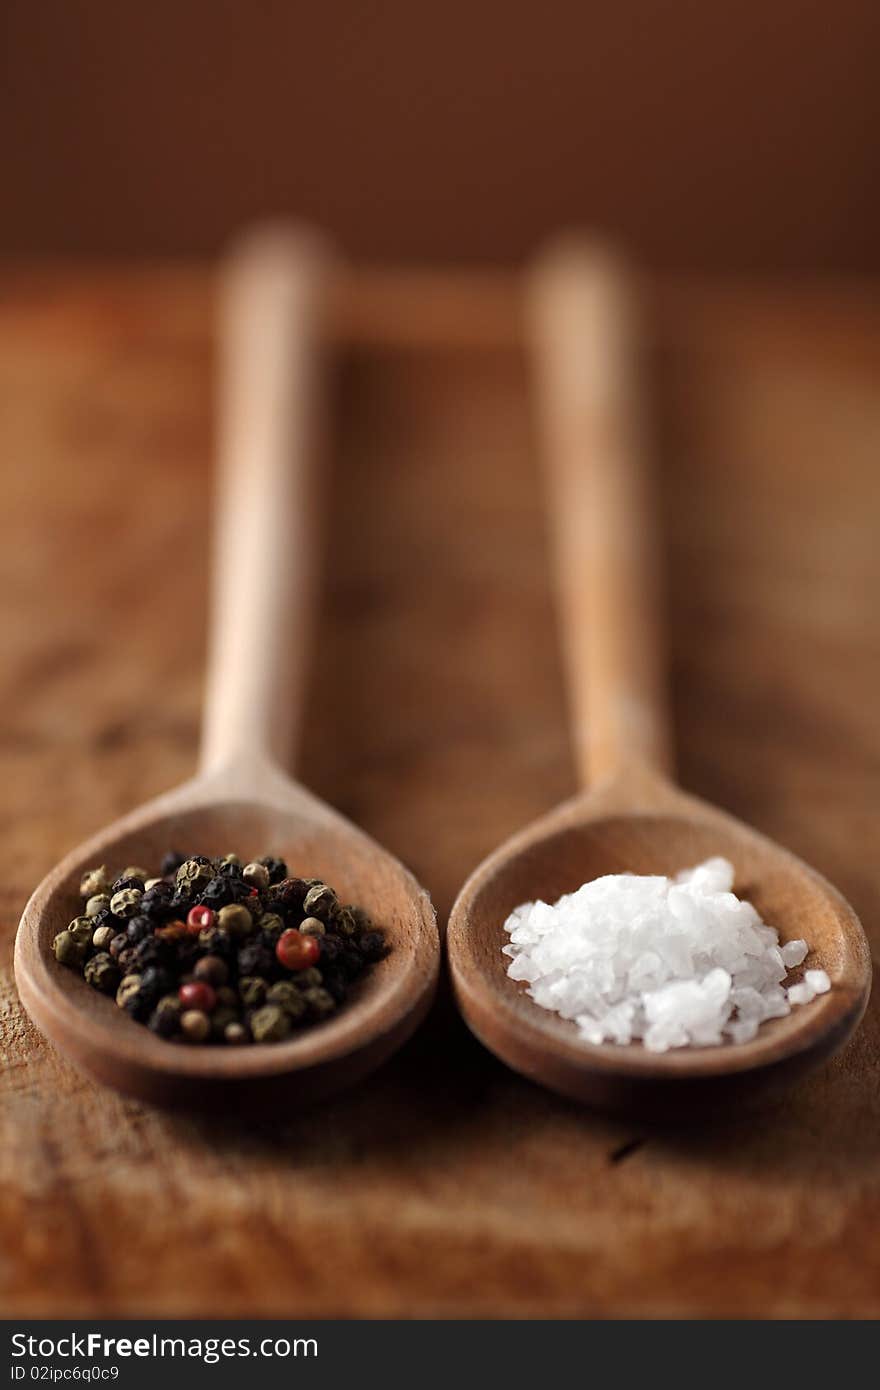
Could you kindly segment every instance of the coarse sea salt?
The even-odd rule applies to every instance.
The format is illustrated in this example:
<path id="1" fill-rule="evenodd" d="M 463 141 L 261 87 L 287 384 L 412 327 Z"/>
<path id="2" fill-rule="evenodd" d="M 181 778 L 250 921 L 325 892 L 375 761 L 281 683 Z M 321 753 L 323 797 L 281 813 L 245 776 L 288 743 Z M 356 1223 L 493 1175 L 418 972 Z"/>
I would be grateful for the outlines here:
<path id="1" fill-rule="evenodd" d="M 802 964 L 810 950 L 803 939 L 781 944 L 776 930 L 762 921 L 754 906 L 733 894 L 734 868 L 718 856 L 672 878 L 626 874 L 597 878 L 551 905 L 540 901 L 517 906 L 504 925 L 510 939 L 502 950 L 510 959 L 507 973 L 513 980 L 526 982 L 534 1003 L 575 1022 L 583 1039 L 589 1043 L 641 1041 L 650 1051 L 750 1041 L 765 1020 L 788 1015 L 793 1005 L 806 1004 L 832 987 L 825 970 L 806 970 L 802 981 L 785 988 L 788 971 Z"/>

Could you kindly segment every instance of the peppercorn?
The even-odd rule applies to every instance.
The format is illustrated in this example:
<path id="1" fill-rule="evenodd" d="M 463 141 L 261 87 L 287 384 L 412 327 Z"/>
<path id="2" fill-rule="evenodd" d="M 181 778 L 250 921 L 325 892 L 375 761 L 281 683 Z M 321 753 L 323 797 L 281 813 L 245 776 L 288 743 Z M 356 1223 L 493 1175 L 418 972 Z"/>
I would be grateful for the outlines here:
<path id="1" fill-rule="evenodd" d="M 274 909 L 283 912 L 302 912 L 305 899 L 309 890 L 309 885 L 307 881 L 297 877 L 288 877 L 272 885 L 268 892 L 268 899 Z"/>
<path id="2" fill-rule="evenodd" d="M 111 881 L 105 864 L 85 872 L 81 878 L 80 887 L 80 895 L 85 898 L 104 893 L 109 889 Z"/>
<path id="3" fill-rule="evenodd" d="M 268 867 L 262 863 L 255 861 L 246 865 L 242 871 L 241 876 L 249 886 L 262 890 L 268 887 L 270 882 L 270 875 Z"/>
<path id="4" fill-rule="evenodd" d="M 354 920 L 355 926 L 358 931 L 365 931 L 370 929 L 373 925 L 371 916 L 364 908 L 354 905 L 347 908 Z"/>
<path id="5" fill-rule="evenodd" d="M 324 1018 L 335 1010 L 336 1004 L 331 994 L 324 987 L 314 987 L 305 991 L 303 996 L 310 1012 L 315 1018 Z"/>
<path id="6" fill-rule="evenodd" d="M 186 856 L 175 851 L 169 851 L 163 858 L 161 862 L 160 869 L 161 874 L 167 878 L 177 874 L 177 871 L 186 860 Z"/>
<path id="7" fill-rule="evenodd" d="M 253 931 L 254 923 L 253 917 L 248 908 L 240 904 L 228 904 L 220 908 L 217 920 L 221 928 L 227 931 L 234 938 L 244 938 Z"/>
<path id="8" fill-rule="evenodd" d="M 278 914 L 269 912 L 262 915 L 259 919 L 259 925 L 264 941 L 268 942 L 279 935 L 284 929 L 284 923 L 282 918 Z"/>
<path id="9" fill-rule="evenodd" d="M 97 949 L 103 951 L 107 951 L 114 937 L 114 928 L 106 924 L 96 927 L 92 935 L 92 945 Z"/>
<path id="10" fill-rule="evenodd" d="M 214 987 L 225 985 L 229 977 L 229 970 L 226 962 L 219 957 L 210 955 L 201 958 L 196 962 L 193 973 L 196 979 L 203 981 Z"/>
<path id="11" fill-rule="evenodd" d="M 348 979 L 352 979 L 362 973 L 364 963 L 363 956 L 352 944 L 348 943 L 337 955 L 335 963 L 336 968 Z"/>
<path id="12" fill-rule="evenodd" d="M 174 920 L 161 927 L 155 928 L 154 935 L 155 939 L 168 944 L 178 943 L 187 936 L 186 924 L 178 920 Z"/>
<path id="13" fill-rule="evenodd" d="M 149 893 L 160 885 L 164 885 L 165 881 L 160 877 L 150 877 L 145 879 L 144 888 L 145 893 Z"/>
<path id="14" fill-rule="evenodd" d="M 90 945 L 94 927 L 94 921 L 89 917 L 83 915 L 72 920 L 69 924 L 67 929 L 75 941 L 79 944 Z"/>
<path id="15" fill-rule="evenodd" d="M 181 1017 L 182 1010 L 179 1001 L 175 995 L 165 995 L 156 1005 L 148 1020 L 148 1027 L 154 1032 L 163 1037 L 169 1037 L 178 1031 Z"/>
<path id="16" fill-rule="evenodd" d="M 125 919 L 130 918 L 138 914 L 143 894 L 142 890 L 132 887 L 127 887 L 114 892 L 110 905 L 111 912 L 116 916 Z"/>
<path id="17" fill-rule="evenodd" d="M 199 898 L 201 902 L 215 909 L 219 909 L 231 901 L 233 896 L 230 879 L 221 875 L 216 875 L 210 879 L 206 885 L 199 890 Z"/>
<path id="18" fill-rule="evenodd" d="M 338 899 L 334 891 L 325 884 L 321 883 L 309 889 L 303 901 L 303 911 L 306 916 L 312 916 L 318 918 L 326 923 L 332 920 L 339 907 Z"/>
<path id="19" fill-rule="evenodd" d="M 308 1010 L 307 1004 L 302 991 L 291 981 L 283 980 L 271 985 L 266 994 L 266 1003 L 281 1007 L 291 1020 L 295 1021 L 305 1016 Z"/>
<path id="20" fill-rule="evenodd" d="M 121 953 L 128 948 L 129 944 L 127 935 L 122 931 L 113 936 L 108 948 L 107 948 L 112 957 L 118 958 Z"/>
<path id="21" fill-rule="evenodd" d="M 238 967 L 240 976 L 256 975 L 264 977 L 272 975 L 274 962 L 272 953 L 261 943 L 249 942 L 241 947 L 238 953 Z"/>
<path id="22" fill-rule="evenodd" d="M 121 877 L 124 879 L 138 879 L 143 885 L 148 877 L 148 872 L 138 866 L 128 866 L 123 871 Z"/>
<path id="23" fill-rule="evenodd" d="M 326 933 L 325 924 L 315 917 L 307 917 L 300 923 L 299 930 L 304 935 L 311 935 L 317 937 L 324 937 Z"/>
<path id="24" fill-rule="evenodd" d="M 231 1023 L 239 1021 L 239 1010 L 229 1007 L 216 1007 L 210 1017 L 212 1037 L 219 1041 L 223 1038 L 226 1026 Z"/>
<path id="25" fill-rule="evenodd" d="M 225 1028 L 223 1036 L 226 1043 L 230 1045 L 241 1045 L 247 1043 L 248 1039 L 248 1034 L 246 1028 L 238 1021 L 228 1023 Z"/>
<path id="26" fill-rule="evenodd" d="M 129 941 L 135 945 L 153 932 L 153 925 L 149 919 L 142 915 L 137 915 L 129 919 L 126 928 L 126 934 Z"/>
<path id="27" fill-rule="evenodd" d="M 231 853 L 221 857 L 218 863 L 218 872 L 228 868 L 240 870 L 242 865 L 242 861 L 239 856 Z"/>
<path id="28" fill-rule="evenodd" d="M 217 1002 L 216 994 L 211 985 L 203 981 L 193 981 L 180 986 L 178 996 L 184 1009 L 194 1009 L 209 1014 L 214 1008 Z"/>
<path id="29" fill-rule="evenodd" d="M 328 933 L 321 940 L 321 951 L 322 967 L 325 962 L 331 962 L 335 960 L 339 953 L 343 948 L 343 941 L 338 937 L 332 934 Z"/>
<path id="30" fill-rule="evenodd" d="M 189 1009 L 182 1013 L 180 1019 L 180 1029 L 187 1041 L 198 1044 L 205 1042 L 211 1031 L 210 1019 L 204 1012 L 194 1009 Z"/>
<path id="31" fill-rule="evenodd" d="M 101 992 L 110 994 L 115 992 L 120 982 L 120 972 L 117 964 L 107 952 L 99 952 L 86 962 L 84 970 L 84 977 L 87 983 Z"/>
<path id="32" fill-rule="evenodd" d="M 361 952 L 365 961 L 370 962 L 377 961 L 383 958 L 387 952 L 387 948 L 383 932 L 374 929 L 362 933 L 357 939 L 357 945 Z"/>
<path id="33" fill-rule="evenodd" d="M 149 964 L 143 970 L 141 976 L 141 990 L 146 994 L 151 995 L 155 998 L 166 995 L 172 990 L 173 982 L 170 974 L 164 967 L 154 964 Z"/>
<path id="34" fill-rule="evenodd" d="M 310 987 L 317 987 L 322 985 L 323 981 L 323 975 L 321 970 L 312 967 L 300 972 L 296 978 L 296 982 L 299 988 L 304 990 Z"/>
<path id="35" fill-rule="evenodd" d="M 137 994 L 140 989 L 141 981 L 140 975 L 134 974 L 125 974 L 121 980 L 116 992 L 116 1003 L 120 1008 L 124 1008 L 127 1002 Z"/>
<path id="36" fill-rule="evenodd" d="M 131 889 L 136 890 L 141 893 L 144 891 L 144 880 L 137 876 L 132 876 L 120 875 L 113 883 L 109 891 L 112 897 L 118 892 Z"/>
<path id="37" fill-rule="evenodd" d="M 93 918 L 100 912 L 110 907 L 110 896 L 106 894 L 102 893 L 93 895 L 88 899 L 85 905 L 85 913 L 88 917 Z"/>
<path id="38" fill-rule="evenodd" d="M 69 930 L 64 930 L 56 935 L 53 941 L 53 950 L 56 958 L 61 964 L 71 967 L 81 967 L 85 961 L 88 948 L 86 943 L 77 941 Z"/>
<path id="39" fill-rule="evenodd" d="M 341 1004 L 347 996 L 347 984 L 341 973 L 334 971 L 321 971 L 323 978 L 323 986 L 331 995 L 337 1004 Z"/>
<path id="40" fill-rule="evenodd" d="M 283 860 L 269 856 L 265 856 L 259 861 L 268 871 L 270 884 L 278 883 L 287 877 L 287 868 L 286 864 Z"/>
<path id="41" fill-rule="evenodd" d="M 189 911 L 186 921 L 187 928 L 195 932 L 203 930 L 208 930 L 214 927 L 216 920 L 215 912 L 209 907 L 199 903 Z"/>
<path id="42" fill-rule="evenodd" d="M 217 999 L 218 1006 L 238 1008 L 239 999 L 236 991 L 232 986 L 225 985 L 216 987 L 215 991 Z"/>
<path id="43" fill-rule="evenodd" d="M 245 1007 L 251 1009 L 259 1008 L 265 1002 L 267 993 L 267 982 L 262 977 L 246 976 L 240 978 L 238 988 L 241 1000 Z"/>
<path id="44" fill-rule="evenodd" d="M 287 1037 L 290 1031 L 290 1021 L 284 1010 L 279 1005 L 265 1005 L 254 1013 L 250 1019 L 250 1026 L 255 1042 L 259 1043 L 279 1041 Z"/>
<path id="45" fill-rule="evenodd" d="M 177 871 L 175 880 L 178 891 L 196 892 L 213 879 L 213 869 L 211 863 L 202 856 L 193 856 L 185 861 Z"/>
<path id="46" fill-rule="evenodd" d="M 358 929 L 354 913 L 350 907 L 341 907 L 335 915 L 333 919 L 333 924 L 336 931 L 343 937 L 350 937 L 354 935 Z"/>
<path id="47" fill-rule="evenodd" d="M 301 971 L 315 964 L 320 955 L 320 944 L 314 936 L 304 936 L 297 929 L 287 929 L 280 935 L 275 950 L 276 958 L 284 968 L 293 971 Z"/>

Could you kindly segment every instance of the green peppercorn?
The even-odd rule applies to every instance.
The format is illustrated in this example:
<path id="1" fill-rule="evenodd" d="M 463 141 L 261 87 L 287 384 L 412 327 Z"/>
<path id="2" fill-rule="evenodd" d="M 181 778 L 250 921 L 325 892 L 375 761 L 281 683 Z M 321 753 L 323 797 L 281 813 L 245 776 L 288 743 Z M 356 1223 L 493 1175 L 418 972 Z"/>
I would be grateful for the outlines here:
<path id="1" fill-rule="evenodd" d="M 117 964 L 107 952 L 99 952 L 86 962 L 84 970 L 84 975 L 86 982 L 99 991 L 110 994 L 115 992 L 120 981 L 120 973 Z"/>
<path id="2" fill-rule="evenodd" d="M 250 1009 L 260 1008 L 266 1000 L 267 984 L 265 980 L 260 977 L 252 976 L 244 976 L 239 981 L 239 995 L 244 1006 Z"/>
<path id="3" fill-rule="evenodd" d="M 81 967 L 86 959 L 87 951 L 87 945 L 76 940 L 69 930 L 64 930 L 56 935 L 53 941 L 53 949 L 56 959 L 63 965 L 74 968 Z"/>
<path id="4" fill-rule="evenodd" d="M 211 1030 L 211 1023 L 207 1014 L 199 1010 L 185 1010 L 180 1017 L 180 1029 L 187 1041 L 198 1044 L 206 1042 Z"/>
<path id="5" fill-rule="evenodd" d="M 224 1041 L 230 1045 L 241 1045 L 248 1042 L 248 1034 L 246 1028 L 238 1021 L 228 1023 L 224 1031 Z"/>
<path id="6" fill-rule="evenodd" d="M 322 1018 L 327 1016 L 335 1010 L 336 1004 L 332 996 L 327 990 L 320 987 L 313 987 L 304 991 L 304 1000 L 313 1016 L 317 1018 Z"/>
<path id="7" fill-rule="evenodd" d="M 129 888 L 120 890 L 111 898 L 110 909 L 114 916 L 126 919 L 137 915 L 143 895 L 141 890 Z"/>
<path id="8" fill-rule="evenodd" d="M 321 985 L 323 981 L 323 977 L 320 970 L 315 967 L 310 967 L 298 973 L 297 980 L 297 985 L 304 990 L 310 987 L 317 987 Z"/>
<path id="9" fill-rule="evenodd" d="M 229 933 L 232 937 L 237 939 L 249 935 L 254 929 L 254 920 L 248 908 L 241 904 L 228 904 L 220 909 L 218 916 L 218 926 Z"/>
<path id="10" fill-rule="evenodd" d="M 107 951 L 115 935 L 115 928 L 110 926 L 105 923 L 94 929 L 92 937 L 92 945 L 97 949 L 101 951 Z"/>
<path id="11" fill-rule="evenodd" d="M 265 1043 L 283 1040 L 290 1033 L 290 1022 L 288 1016 L 282 1008 L 276 1005 L 267 1005 L 255 1011 L 250 1020 L 251 1030 L 256 1043 Z"/>
<path id="12" fill-rule="evenodd" d="M 133 973 L 131 974 L 126 974 L 121 980 L 116 992 L 116 1003 L 120 1008 L 124 1008 L 127 1001 L 139 992 L 141 984 L 141 975 Z"/>
<path id="13" fill-rule="evenodd" d="M 341 908 L 336 915 L 333 924 L 337 932 L 341 935 L 348 937 L 354 936 L 358 929 L 355 914 L 351 907 L 346 906 Z"/>
<path id="14" fill-rule="evenodd" d="M 280 934 L 284 929 L 285 925 L 283 919 L 277 914 L 269 912 L 262 915 L 259 920 L 259 927 L 262 932 L 269 932 L 273 934 Z"/>
<path id="15" fill-rule="evenodd" d="M 88 899 L 85 905 L 85 914 L 89 917 L 95 917 L 101 911 L 110 907 L 110 895 L 103 893 L 93 895 Z"/>
<path id="16" fill-rule="evenodd" d="M 94 928 L 94 924 L 91 918 L 86 916 L 81 916 L 72 920 L 67 929 L 78 944 L 90 945 Z"/>
<path id="17" fill-rule="evenodd" d="M 124 869 L 120 877 L 123 878 L 136 878 L 143 882 L 148 878 L 147 871 L 137 866 L 130 865 Z"/>
<path id="18" fill-rule="evenodd" d="M 296 1021 L 304 1016 L 309 1009 L 303 993 L 296 985 L 289 981 L 282 980 L 270 986 L 266 994 L 266 1000 L 268 1004 L 280 1006 L 292 1021 Z"/>
<path id="19" fill-rule="evenodd" d="M 145 892 L 151 890 L 165 881 L 160 877 L 153 877 L 145 879 Z"/>
<path id="20" fill-rule="evenodd" d="M 214 875 L 212 866 L 195 859 L 187 859 L 178 869 L 176 877 L 176 885 L 178 889 L 189 889 L 195 891 L 198 887 L 206 885 Z"/>
<path id="21" fill-rule="evenodd" d="M 219 862 L 222 865 L 231 865 L 240 869 L 242 861 L 236 854 L 227 854 L 222 857 Z"/>
<path id="22" fill-rule="evenodd" d="M 265 865 L 254 861 L 246 865 L 242 872 L 242 878 L 251 886 L 262 890 L 268 887 L 270 877 L 269 872 Z"/>
<path id="23" fill-rule="evenodd" d="M 94 895 L 105 893 L 113 881 L 108 872 L 105 864 L 85 872 L 81 878 L 80 887 L 80 893 L 82 897 L 89 898 Z"/>
<path id="24" fill-rule="evenodd" d="M 338 910 L 339 906 L 336 894 L 329 886 L 323 883 L 318 883 L 307 891 L 303 904 L 303 911 L 305 916 L 314 916 L 325 922 L 329 922 Z"/>
<path id="25" fill-rule="evenodd" d="M 228 979 L 229 973 L 227 964 L 220 957 L 208 955 L 197 961 L 193 969 L 195 979 L 203 981 L 215 987 L 225 985 Z"/>
<path id="26" fill-rule="evenodd" d="M 302 934 L 320 937 L 325 935 L 326 931 L 325 925 L 316 917 L 307 917 L 300 923 L 299 930 Z"/>

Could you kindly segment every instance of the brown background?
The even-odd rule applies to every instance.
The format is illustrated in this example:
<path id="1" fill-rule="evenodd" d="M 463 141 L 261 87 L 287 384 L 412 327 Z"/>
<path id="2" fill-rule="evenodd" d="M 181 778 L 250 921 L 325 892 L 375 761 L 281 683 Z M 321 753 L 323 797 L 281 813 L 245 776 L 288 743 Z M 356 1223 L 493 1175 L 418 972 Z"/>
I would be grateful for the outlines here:
<path id="1" fill-rule="evenodd" d="M 872 0 L 761 0 L 561 0 L 543 4 L 503 0 L 300 4 L 292 0 L 154 0 L 146 5 L 113 0 L 5 0 L 0 13 L 0 248 L 17 252 L 168 253 L 211 251 L 242 219 L 289 210 L 324 223 L 357 258 L 513 260 L 560 223 L 591 222 L 620 234 L 651 264 L 712 269 L 873 269 L 880 259 L 880 196 L 876 165 L 880 12 Z"/>

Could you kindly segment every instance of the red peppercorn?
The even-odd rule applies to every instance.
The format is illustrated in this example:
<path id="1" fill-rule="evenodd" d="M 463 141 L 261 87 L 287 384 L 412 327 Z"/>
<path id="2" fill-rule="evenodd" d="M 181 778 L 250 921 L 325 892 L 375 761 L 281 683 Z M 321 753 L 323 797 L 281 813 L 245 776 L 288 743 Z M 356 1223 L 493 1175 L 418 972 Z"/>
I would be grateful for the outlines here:
<path id="1" fill-rule="evenodd" d="M 217 1001 L 216 991 L 208 982 L 198 980 L 179 986 L 178 997 L 182 1006 L 188 1010 L 198 1010 L 207 1014 L 213 1010 Z"/>
<path id="2" fill-rule="evenodd" d="M 190 909 L 187 918 L 187 926 L 192 932 L 197 932 L 203 929 L 209 929 L 213 927 L 217 916 L 209 906 L 199 904 Z"/>
<path id="3" fill-rule="evenodd" d="M 292 928 L 283 931 L 276 945 L 276 955 L 283 968 L 294 971 L 302 971 L 314 965 L 320 956 L 320 941 L 315 937 L 304 935 L 298 930 Z"/>

